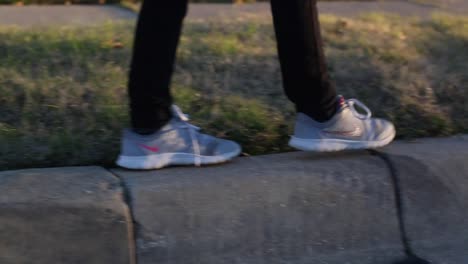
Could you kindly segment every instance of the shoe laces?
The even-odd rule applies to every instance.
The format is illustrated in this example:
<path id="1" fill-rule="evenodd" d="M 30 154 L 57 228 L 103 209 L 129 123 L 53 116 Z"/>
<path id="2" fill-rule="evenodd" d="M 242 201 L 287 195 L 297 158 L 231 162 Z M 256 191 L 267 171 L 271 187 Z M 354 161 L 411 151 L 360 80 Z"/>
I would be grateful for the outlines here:
<path id="1" fill-rule="evenodd" d="M 356 118 L 363 120 L 367 120 L 371 118 L 372 117 L 372 113 L 370 109 L 363 103 L 360 101 L 356 99 L 349 99 L 345 101 L 351 111 Z M 356 110 L 355 105 L 356 105 L 360 108 L 366 112 L 366 114 L 362 114 Z"/>
<path id="2" fill-rule="evenodd" d="M 183 111 L 176 105 L 172 105 L 172 109 L 173 113 L 182 123 L 182 125 L 178 127 L 188 129 L 192 144 L 194 153 L 195 154 L 194 159 L 194 165 L 198 167 L 202 166 L 201 165 L 201 154 L 200 145 L 197 136 L 198 130 L 200 130 L 200 128 L 196 126 L 189 123 L 190 120 L 189 115 L 183 113 Z"/>

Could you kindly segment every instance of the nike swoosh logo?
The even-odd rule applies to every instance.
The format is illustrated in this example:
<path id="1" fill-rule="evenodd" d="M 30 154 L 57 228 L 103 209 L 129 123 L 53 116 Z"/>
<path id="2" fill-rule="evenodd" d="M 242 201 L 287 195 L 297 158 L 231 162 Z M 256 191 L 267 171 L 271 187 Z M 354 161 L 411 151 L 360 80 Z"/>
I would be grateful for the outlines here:
<path id="1" fill-rule="evenodd" d="M 159 148 L 155 147 L 148 146 L 146 145 L 141 144 L 138 146 L 142 147 L 142 148 L 152 152 L 158 152 L 159 150 Z"/>
<path id="2" fill-rule="evenodd" d="M 336 131 L 327 131 L 325 130 L 321 132 L 327 134 L 332 135 L 346 137 L 358 137 L 362 135 L 361 130 L 359 127 L 355 127 L 355 129 L 354 130 Z"/>

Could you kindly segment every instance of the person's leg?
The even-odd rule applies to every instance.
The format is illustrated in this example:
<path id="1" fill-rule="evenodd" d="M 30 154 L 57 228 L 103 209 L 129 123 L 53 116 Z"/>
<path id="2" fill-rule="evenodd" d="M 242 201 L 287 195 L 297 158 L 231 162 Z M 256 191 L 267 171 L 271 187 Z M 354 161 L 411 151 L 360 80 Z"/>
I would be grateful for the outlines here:
<path id="1" fill-rule="evenodd" d="M 175 61 L 176 53 L 184 17 L 187 11 L 187 0 L 170 0 L 166 1 L 146 0 L 143 4 L 136 32 L 133 58 L 130 73 L 129 88 L 132 128 L 124 131 L 121 143 L 121 152 L 116 162 L 119 166 L 129 169 L 157 169 L 174 165 L 188 165 L 193 164 L 199 166 L 209 164 L 215 164 L 228 161 L 241 154 L 241 148 L 237 143 L 221 139 L 200 133 L 196 127 L 188 123 L 188 118 L 173 102 L 169 89 Z"/>
<path id="2" fill-rule="evenodd" d="M 300 150 L 311 151 L 335 151 L 349 149 L 360 149 L 381 147 L 390 143 L 395 138 L 395 128 L 390 122 L 380 119 L 371 118 L 371 112 L 365 105 L 354 99 L 348 100 L 337 96 L 336 90 L 328 74 L 322 43 L 316 0 L 271 0 L 275 29 L 277 36 L 279 57 L 282 70 L 285 90 L 288 97 L 296 106 L 298 113 L 294 132 L 289 145 Z M 355 104 L 366 110 L 367 115 L 362 115 L 355 110 Z"/>
<path id="3" fill-rule="evenodd" d="M 296 105 L 297 111 L 303 113 L 320 122 L 327 121 L 335 114 L 337 106 L 337 94 L 334 86 L 329 77 L 322 45 L 322 41 L 316 3 L 316 0 L 271 0 L 271 3 L 278 46 L 278 51 L 283 77 L 284 89 L 289 99 Z"/>
<path id="4" fill-rule="evenodd" d="M 135 37 L 133 55 L 131 66 L 128 88 L 129 88 L 131 124 L 134 131 L 143 134 L 149 134 L 156 131 L 167 123 L 171 118 L 171 112 L 172 98 L 170 92 L 170 84 L 176 56 L 176 52 L 181 32 L 183 21 L 187 11 L 188 0 L 177 0 L 163 1 L 147 0 L 143 2 L 137 26 Z"/>

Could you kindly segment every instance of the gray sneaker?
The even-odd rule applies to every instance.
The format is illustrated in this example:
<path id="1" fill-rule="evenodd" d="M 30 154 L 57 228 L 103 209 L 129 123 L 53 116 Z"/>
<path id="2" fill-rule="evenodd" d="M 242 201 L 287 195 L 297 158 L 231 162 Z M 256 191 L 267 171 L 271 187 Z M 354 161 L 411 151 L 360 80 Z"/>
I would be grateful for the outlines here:
<path id="1" fill-rule="evenodd" d="M 295 134 L 291 138 L 289 145 L 297 149 L 305 151 L 330 152 L 352 149 L 368 149 L 382 147 L 392 142 L 396 134 L 395 126 L 390 122 L 385 120 L 373 118 L 370 110 L 362 103 L 355 99 L 346 100 L 341 96 L 338 97 L 339 107 L 337 112 L 333 118 L 327 122 L 321 123 L 315 121 L 307 115 L 300 113 L 298 114 L 295 129 Z M 354 108 L 355 104 L 366 111 L 367 115 L 362 115 Z"/>
<path id="2" fill-rule="evenodd" d="M 222 163 L 230 160 L 241 154 L 241 148 L 236 142 L 221 139 L 199 133 L 199 128 L 188 123 L 188 118 L 177 106 L 173 106 L 174 117 L 169 123 L 154 134 L 146 136 L 139 135 L 129 130 L 125 130 L 122 141 L 121 153 L 116 164 L 124 168 L 145 170 L 152 169 L 158 169 L 173 165 L 193 165 L 197 166 Z"/>

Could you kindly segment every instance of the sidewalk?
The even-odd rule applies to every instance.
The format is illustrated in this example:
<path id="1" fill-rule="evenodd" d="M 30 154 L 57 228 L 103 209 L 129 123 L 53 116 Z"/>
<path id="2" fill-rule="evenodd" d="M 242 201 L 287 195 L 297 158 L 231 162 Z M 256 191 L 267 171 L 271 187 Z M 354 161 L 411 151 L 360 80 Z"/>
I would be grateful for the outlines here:
<path id="1" fill-rule="evenodd" d="M 45 6 L 4 6 L 0 5 L 0 25 L 35 26 L 62 25 L 86 25 L 103 23 L 110 20 L 117 21 L 133 20 L 137 17 L 134 12 L 115 6 L 100 6 L 88 5 L 78 6 L 74 5 L 70 6 L 61 5 Z"/>
<path id="2" fill-rule="evenodd" d="M 450 0 L 453 2 L 442 2 L 437 5 L 419 4 L 415 2 L 402 1 L 363 1 L 351 2 L 347 1 L 341 2 L 319 2 L 318 6 L 320 14 L 329 14 L 347 17 L 351 17 L 372 12 L 382 12 L 396 14 L 403 16 L 429 17 L 433 12 L 447 12 L 460 15 L 468 13 L 468 3 L 461 0 Z M 269 3 L 256 3 L 258 4 L 240 5 L 223 5 L 201 4 L 192 5 L 188 18 L 191 19 L 200 19 L 218 17 L 236 17 L 243 14 L 253 14 L 270 15 L 270 7 Z"/>
<path id="3" fill-rule="evenodd" d="M 238 263 L 259 264 L 266 263 L 389 264 L 405 257 L 401 237 L 407 235 L 408 244 L 406 249 L 433 263 L 456 264 L 468 262 L 468 135 L 443 139 L 423 139 L 411 142 L 398 142 L 377 152 L 351 152 L 335 154 L 314 154 L 299 152 L 236 159 L 227 165 L 198 168 L 178 168 L 141 172 L 93 167 L 21 170 L 0 172 L 0 264 L 26 263 L 34 258 L 34 264 L 51 263 L 85 263 L 89 264 L 140 263 L 146 264 L 161 263 Z M 399 198 L 404 203 L 401 211 L 396 205 Z"/>
<path id="4" fill-rule="evenodd" d="M 96 24 L 111 20 L 132 20 L 136 19 L 136 14 L 128 10 L 114 6 L 74 6 L 26 6 L 22 7 L 10 6 L 0 6 L 0 25 L 38 26 L 51 25 L 81 25 Z M 460 15 L 468 13 L 468 1 L 456 0 L 450 0 L 442 2 L 438 5 L 419 4 L 402 0 L 403 1 L 351 2 L 321 2 L 318 4 L 321 14 L 331 14 L 350 17 L 369 12 L 385 12 L 408 16 L 428 17 L 434 12 L 449 12 Z M 269 4 L 265 3 L 257 4 L 235 5 L 225 4 L 191 4 L 188 19 L 203 19 L 221 17 L 228 18 L 237 17 L 241 15 L 249 14 L 270 15 L 270 9 Z"/>

